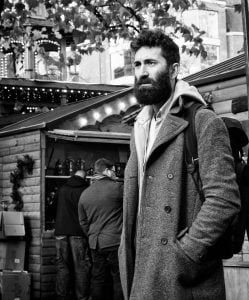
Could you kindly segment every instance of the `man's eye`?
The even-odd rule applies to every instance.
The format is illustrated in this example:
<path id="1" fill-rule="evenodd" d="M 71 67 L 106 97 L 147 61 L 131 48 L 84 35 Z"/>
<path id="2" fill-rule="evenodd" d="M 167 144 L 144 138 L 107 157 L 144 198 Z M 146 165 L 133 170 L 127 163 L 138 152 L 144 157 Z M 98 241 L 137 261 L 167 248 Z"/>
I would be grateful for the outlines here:
<path id="1" fill-rule="evenodd" d="M 150 61 L 150 62 L 147 63 L 152 66 L 156 64 L 154 61 Z"/>

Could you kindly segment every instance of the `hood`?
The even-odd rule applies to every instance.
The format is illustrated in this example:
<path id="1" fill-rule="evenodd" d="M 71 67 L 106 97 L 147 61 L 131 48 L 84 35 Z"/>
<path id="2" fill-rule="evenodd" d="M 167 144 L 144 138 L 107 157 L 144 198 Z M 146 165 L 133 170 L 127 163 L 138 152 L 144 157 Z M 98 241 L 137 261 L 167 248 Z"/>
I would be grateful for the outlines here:
<path id="1" fill-rule="evenodd" d="M 177 80 L 175 87 L 175 91 L 171 102 L 172 104 L 171 108 L 180 96 L 186 96 L 192 98 L 193 101 L 196 101 L 204 104 L 205 106 L 206 104 L 201 95 L 195 86 L 192 86 L 190 85 L 186 82 L 182 80 Z"/>
<path id="2" fill-rule="evenodd" d="M 94 174 L 91 179 L 91 181 L 92 183 L 96 181 L 100 180 L 107 177 L 106 175 L 98 174 Z"/>
<path id="3" fill-rule="evenodd" d="M 87 184 L 87 182 L 82 177 L 75 175 L 72 176 L 68 179 L 66 184 L 69 186 L 74 187 L 79 187 L 86 186 Z"/>
<path id="4" fill-rule="evenodd" d="M 167 101 L 163 106 L 167 107 L 167 110 L 176 113 L 181 109 L 183 105 L 186 106 L 190 105 L 193 101 L 203 103 L 201 104 L 206 105 L 206 103 L 199 92 L 196 87 L 192 86 L 191 86 L 186 82 L 182 80 L 177 80 L 174 93 L 169 100 L 169 102 Z M 150 105 L 145 105 L 137 117 L 137 121 L 140 123 L 144 123 L 149 120 L 151 119 L 151 115 L 153 114 L 153 107 Z M 181 98 L 184 96 L 188 97 L 184 99 L 192 100 L 188 102 L 190 103 L 183 103 L 183 99 Z"/>
<path id="5" fill-rule="evenodd" d="M 91 179 L 91 181 L 92 183 L 96 181 L 104 179 L 108 179 L 114 181 L 116 181 L 117 178 L 112 178 L 106 175 L 100 174 L 95 174 Z"/>

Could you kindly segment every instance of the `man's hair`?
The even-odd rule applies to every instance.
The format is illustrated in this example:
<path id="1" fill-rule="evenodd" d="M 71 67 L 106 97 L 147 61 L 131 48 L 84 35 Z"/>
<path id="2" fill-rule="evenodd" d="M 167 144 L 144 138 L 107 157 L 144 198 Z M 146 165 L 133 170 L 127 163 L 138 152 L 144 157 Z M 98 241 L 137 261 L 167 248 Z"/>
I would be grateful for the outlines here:
<path id="1" fill-rule="evenodd" d="M 101 158 L 99 159 L 95 162 L 94 167 L 95 172 L 100 174 L 101 173 L 107 168 L 107 169 L 111 169 L 112 168 L 114 164 L 110 161 L 104 158 Z"/>
<path id="2" fill-rule="evenodd" d="M 177 44 L 167 35 L 161 30 L 157 29 L 158 30 L 143 30 L 131 43 L 131 48 L 135 53 L 142 47 L 160 47 L 162 51 L 162 55 L 166 60 L 168 65 L 170 66 L 174 64 L 175 63 L 179 63 L 180 61 L 180 57 L 179 48 Z"/>

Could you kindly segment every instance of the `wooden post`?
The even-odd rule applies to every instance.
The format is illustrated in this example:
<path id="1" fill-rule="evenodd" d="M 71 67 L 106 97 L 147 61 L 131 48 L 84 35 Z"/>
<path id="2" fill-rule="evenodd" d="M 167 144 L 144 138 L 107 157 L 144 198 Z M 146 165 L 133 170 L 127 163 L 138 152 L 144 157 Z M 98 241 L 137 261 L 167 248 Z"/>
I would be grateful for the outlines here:
<path id="1" fill-rule="evenodd" d="M 247 93 L 248 117 L 249 119 L 249 15 L 248 4 L 248 0 L 241 0 L 242 8 L 243 30 L 244 28 L 244 47 L 246 62 L 246 75 L 247 89 Z"/>

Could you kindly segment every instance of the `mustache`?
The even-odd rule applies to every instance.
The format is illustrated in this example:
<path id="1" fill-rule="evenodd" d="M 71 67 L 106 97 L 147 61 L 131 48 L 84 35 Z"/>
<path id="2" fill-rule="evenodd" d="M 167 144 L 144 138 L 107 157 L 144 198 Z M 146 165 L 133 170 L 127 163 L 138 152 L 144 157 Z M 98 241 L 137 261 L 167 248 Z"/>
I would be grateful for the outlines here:
<path id="1" fill-rule="evenodd" d="M 155 81 L 153 79 L 147 78 L 141 78 L 138 80 L 136 80 L 136 85 L 138 86 L 142 84 L 155 84 Z"/>

